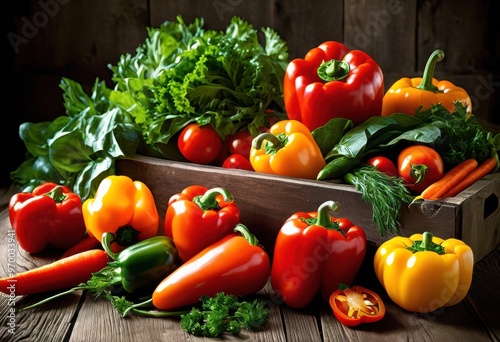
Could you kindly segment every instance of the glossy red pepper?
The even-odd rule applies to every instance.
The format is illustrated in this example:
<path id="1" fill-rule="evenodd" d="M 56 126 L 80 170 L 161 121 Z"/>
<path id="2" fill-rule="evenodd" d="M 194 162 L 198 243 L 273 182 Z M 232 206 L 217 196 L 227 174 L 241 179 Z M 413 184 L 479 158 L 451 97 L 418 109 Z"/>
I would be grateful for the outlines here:
<path id="1" fill-rule="evenodd" d="M 82 212 L 82 203 L 81 198 L 67 187 L 52 183 L 44 183 L 34 189 L 32 193 L 24 192 L 18 193 L 12 196 L 9 202 L 9 218 L 19 244 L 27 253 L 38 253 L 44 250 L 48 245 L 61 249 L 68 249 L 81 240 L 85 234 L 86 230 Z"/>
<path id="2" fill-rule="evenodd" d="M 270 262 L 269 257 L 259 244 L 257 240 L 244 225 L 238 224 L 234 229 L 235 233 L 228 235 L 209 246 L 174 271 L 159 284 L 152 295 L 152 303 L 159 310 L 171 310 L 196 303 L 202 295 L 214 296 L 220 292 L 241 296 L 255 293 L 262 289 L 268 281 L 270 273 Z"/>
<path id="3" fill-rule="evenodd" d="M 363 229 L 354 225 L 345 225 L 346 221 L 330 216 L 330 211 L 339 209 L 338 203 L 333 201 L 327 201 L 320 206 L 317 212 L 299 212 L 292 215 L 284 224 L 278 234 L 275 245 L 271 276 L 271 285 L 278 298 L 282 299 L 284 303 L 293 308 L 299 308 L 308 305 L 320 291 L 325 300 L 329 299 L 331 293 L 338 289 L 341 283 L 351 283 L 360 268 L 366 252 L 366 235 Z"/>
<path id="4" fill-rule="evenodd" d="M 181 194 L 174 195 L 169 202 L 165 217 L 165 235 L 172 238 L 177 248 L 180 259 L 185 262 L 202 250 L 211 244 L 232 233 L 236 224 L 240 222 L 240 211 L 231 193 L 225 189 L 221 188 L 215 188 L 209 189 L 199 186 L 187 187 Z"/>
<path id="5" fill-rule="evenodd" d="M 378 294 L 361 286 L 354 286 L 350 287 L 342 286 L 340 288 L 332 293 L 329 299 L 329 303 L 334 315 L 343 325 L 351 327 L 359 325 L 363 323 L 372 323 L 381 320 L 385 315 L 385 305 Z"/>
<path id="6" fill-rule="evenodd" d="M 330 119 L 338 117 L 349 119 L 356 125 L 361 123 L 373 116 L 381 115 L 384 92 L 384 80 L 382 71 L 378 64 L 365 52 L 358 50 L 350 50 L 343 44 L 333 41 L 327 41 L 307 53 L 304 59 L 294 59 L 287 66 L 283 87 L 285 107 L 289 118 L 303 122 L 311 131 L 326 124 Z"/>

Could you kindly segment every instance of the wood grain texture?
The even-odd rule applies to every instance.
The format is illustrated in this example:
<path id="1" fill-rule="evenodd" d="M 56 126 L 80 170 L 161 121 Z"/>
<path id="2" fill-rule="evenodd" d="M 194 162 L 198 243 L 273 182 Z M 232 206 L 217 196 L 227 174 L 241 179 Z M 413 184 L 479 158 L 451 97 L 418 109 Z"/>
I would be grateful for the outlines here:
<path id="1" fill-rule="evenodd" d="M 380 0 L 376 1 L 360 0 L 346 1 L 345 10 L 345 40 L 349 46 L 366 52 L 377 61 L 385 73 L 397 73 L 403 75 L 414 70 L 417 48 L 415 42 L 417 24 L 416 19 L 417 0 L 403 1 L 390 1 Z M 392 83 L 386 82 L 387 89 Z"/>
<path id="2" fill-rule="evenodd" d="M 240 0 L 213 0 L 209 1 L 203 0 L 175 1 L 153 0 L 149 0 L 151 12 L 151 26 L 157 26 L 167 20 L 171 21 L 176 19 L 177 16 L 181 16 L 186 23 L 190 23 L 196 18 L 204 18 L 206 27 L 215 30 L 225 30 L 230 21 L 233 16 L 239 16 L 243 18 L 255 27 L 259 29 L 265 26 L 269 26 L 272 20 L 272 5 L 273 1 L 265 0 L 248 1 Z"/>
<path id="3" fill-rule="evenodd" d="M 275 238 L 281 226 L 289 216 L 298 211 L 316 211 L 324 201 L 333 200 L 339 202 L 341 209 L 338 213 L 337 217 L 346 217 L 366 231 L 368 239 L 380 244 L 392 235 L 381 236 L 372 219 L 372 209 L 370 204 L 362 200 L 362 194 L 349 185 L 273 176 L 248 171 L 176 162 L 141 156 L 136 156 L 131 158 L 118 160 L 116 166 L 116 172 L 144 182 L 149 186 L 155 198 L 160 217 L 164 217 L 168 200 L 173 195 L 183 190 L 186 186 L 197 184 L 209 187 L 224 187 L 232 193 L 242 212 L 242 222 L 247 225 L 269 252 L 273 251 Z M 479 202 L 484 202 L 485 198 L 493 194 L 499 197 L 500 174 L 492 174 L 474 185 L 472 194 L 465 192 L 453 198 L 440 201 L 429 201 L 414 204 L 402 208 L 401 219 L 401 233 L 408 236 L 414 233 L 421 233 L 424 229 L 444 239 L 455 237 L 464 238 L 477 252 L 478 260 L 493 249 L 500 242 L 498 221 L 493 220 L 486 222 L 484 218 L 472 214 Z M 493 219 L 500 215 L 500 208 L 495 208 Z M 468 195 L 473 195 L 476 202 L 468 202 Z M 488 225 L 487 232 L 478 227 Z M 472 238 L 477 233 L 482 238 Z M 463 214 L 468 215 L 463 222 Z"/>
<path id="4" fill-rule="evenodd" d="M 274 13 L 272 25 L 285 40 L 289 49 L 290 59 L 299 58 L 303 58 L 310 49 L 319 45 L 325 41 L 333 40 L 344 42 L 343 31 L 344 20 L 343 17 L 343 1 L 314 2 L 307 0 L 275 0 Z"/>
<path id="5" fill-rule="evenodd" d="M 283 306 L 273 293 L 269 283 L 255 296 L 266 300 L 271 310 L 268 323 L 262 330 L 255 332 L 244 332 L 237 336 L 226 336 L 223 340 L 236 341 L 246 340 L 259 341 L 344 341 L 359 340 L 382 341 L 392 340 L 413 341 L 442 341 L 450 339 L 460 341 L 499 341 L 500 333 L 497 322 L 499 318 L 497 304 L 500 300 L 497 285 L 500 280 L 500 247 L 476 264 L 471 288 L 465 300 L 454 306 L 423 315 L 402 310 L 389 299 L 374 276 L 372 262 L 377 245 L 369 243 L 366 258 L 356 278 L 353 283 L 373 289 L 380 294 L 387 308 L 386 317 L 377 323 L 362 325 L 355 328 L 346 328 L 334 318 L 327 303 L 318 298 L 305 308 L 299 309 L 291 309 Z M 139 340 L 150 341 L 201 341 L 206 339 L 185 334 L 180 328 L 178 318 L 153 318 L 137 317 L 121 318 L 109 302 L 78 291 L 31 310 L 19 311 L 24 306 L 35 303 L 53 294 L 47 293 L 15 298 L 16 318 L 15 334 L 8 333 L 8 310 L 12 307 L 8 300 L 8 296 L 0 293 L 0 338 L 1 342 L 22 341 L 34 342 L 43 341 L 69 341 L 73 342 L 114 341 L 131 342 Z M 0 263 L 2 271 L 7 269 L 8 261 L 5 257 L 8 244 L 5 238 L 9 225 L 5 209 L 0 214 L 0 229 L 2 233 L 0 241 Z M 48 259 L 40 256 L 18 254 L 16 264 L 33 265 L 45 264 Z"/>

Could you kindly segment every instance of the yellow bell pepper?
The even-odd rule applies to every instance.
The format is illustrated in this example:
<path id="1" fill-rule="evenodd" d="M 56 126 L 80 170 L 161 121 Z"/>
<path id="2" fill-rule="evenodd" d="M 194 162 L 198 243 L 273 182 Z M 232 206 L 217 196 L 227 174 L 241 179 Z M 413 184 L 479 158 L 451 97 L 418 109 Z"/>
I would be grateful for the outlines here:
<path id="1" fill-rule="evenodd" d="M 113 175 L 105 178 L 100 182 L 94 198 L 89 198 L 83 203 L 82 210 L 85 223 L 88 234 L 102 241 L 102 234 L 106 232 L 115 234 L 115 239 L 111 246 L 113 250 L 118 251 L 139 241 L 144 240 L 157 235 L 159 224 L 159 216 L 152 193 L 148 187 L 143 183 L 139 181 L 133 181 L 130 177 Z"/>
<path id="2" fill-rule="evenodd" d="M 460 240 L 451 238 L 446 240 L 434 237 L 428 231 L 423 234 L 415 234 L 408 238 L 397 236 L 383 243 L 375 253 L 374 262 L 374 268 L 378 279 L 387 292 L 392 301 L 401 307 L 409 311 L 423 313 L 431 312 L 445 306 L 449 306 L 459 303 L 466 295 L 471 285 L 474 262 L 473 252 L 470 247 Z"/>
<path id="3" fill-rule="evenodd" d="M 253 167 L 256 172 L 300 178 L 312 179 L 316 179 L 318 172 L 324 168 L 326 164 L 321 152 L 309 129 L 302 123 L 296 120 L 283 120 L 276 123 L 271 127 L 269 131 L 261 134 L 254 138 L 250 154 L 250 161 Z"/>
<path id="4" fill-rule="evenodd" d="M 437 62 L 444 58 L 444 52 L 441 50 L 436 50 L 431 55 L 424 70 L 423 77 L 410 78 L 404 77 L 394 83 L 389 89 L 383 97 L 382 112 L 382 116 L 387 116 L 396 113 L 402 113 L 413 116 L 416 110 L 421 106 L 425 110 L 436 104 L 441 103 L 448 111 L 453 112 L 455 107 L 455 102 L 460 101 L 466 108 L 467 113 L 472 113 L 472 108 L 471 99 L 465 90 L 446 80 L 439 81 L 433 77 L 434 70 Z"/>

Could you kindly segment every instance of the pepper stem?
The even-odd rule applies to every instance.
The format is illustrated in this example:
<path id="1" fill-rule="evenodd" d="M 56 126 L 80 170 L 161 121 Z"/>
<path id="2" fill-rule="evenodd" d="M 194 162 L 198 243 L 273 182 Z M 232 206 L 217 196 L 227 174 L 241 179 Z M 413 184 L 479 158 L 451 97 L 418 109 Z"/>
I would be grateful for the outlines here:
<path id="1" fill-rule="evenodd" d="M 111 246 L 111 244 L 115 241 L 115 237 L 113 233 L 107 232 L 106 232 L 102 234 L 102 241 L 101 243 L 103 248 L 111 259 L 116 260 L 118 259 L 119 253 L 113 252 Z"/>
<path id="2" fill-rule="evenodd" d="M 440 92 L 440 90 L 432 84 L 434 72 L 437 62 L 444 59 L 444 53 L 441 49 L 436 49 L 431 55 L 428 60 L 424 70 L 422 80 L 420 84 L 416 88 L 429 91 L 436 92 Z"/>
<path id="3" fill-rule="evenodd" d="M 327 82 L 334 81 L 338 81 L 342 80 L 348 76 L 350 69 L 349 65 L 346 61 L 336 60 L 333 59 L 326 62 L 324 60 L 318 69 L 317 74 L 323 81 Z"/>
<path id="4" fill-rule="evenodd" d="M 265 141 L 267 141 L 271 143 L 274 149 L 278 149 L 282 147 L 283 145 L 282 141 L 277 137 L 273 134 L 268 132 L 264 132 L 255 137 L 252 142 L 252 148 L 257 149 L 261 149 L 264 142 Z"/>
<path id="5" fill-rule="evenodd" d="M 330 227 L 331 225 L 331 218 L 330 214 L 331 212 L 335 212 L 340 210 L 340 206 L 338 202 L 334 201 L 327 201 L 325 202 L 319 206 L 318 211 L 317 221 L 316 224 L 323 227 Z"/>
<path id="6" fill-rule="evenodd" d="M 244 225 L 239 223 L 239 225 L 238 223 L 234 229 L 234 232 L 239 233 L 248 241 L 250 245 L 254 246 L 258 245 L 259 242 L 255 235 L 251 234 L 247 227 Z"/>
<path id="7" fill-rule="evenodd" d="M 407 247 L 407 249 L 411 251 L 412 253 L 419 252 L 429 251 L 434 252 L 440 254 L 440 255 L 445 254 L 445 250 L 443 246 L 441 244 L 437 244 L 432 241 L 434 235 L 430 232 L 424 232 L 422 235 L 422 240 L 418 240 L 414 241 L 412 246 Z"/>
<path id="8" fill-rule="evenodd" d="M 62 186 L 56 186 L 49 192 L 45 194 L 47 196 L 51 198 L 57 203 L 62 203 L 66 197 L 66 195 L 64 195 Z"/>
<path id="9" fill-rule="evenodd" d="M 216 187 L 218 188 L 213 188 L 204 193 L 203 195 L 194 197 L 193 202 L 199 206 L 203 210 L 219 210 L 220 208 L 217 198 L 220 194 L 223 198 L 223 202 L 230 203 L 234 201 L 233 195 L 227 190 L 222 188 Z"/>

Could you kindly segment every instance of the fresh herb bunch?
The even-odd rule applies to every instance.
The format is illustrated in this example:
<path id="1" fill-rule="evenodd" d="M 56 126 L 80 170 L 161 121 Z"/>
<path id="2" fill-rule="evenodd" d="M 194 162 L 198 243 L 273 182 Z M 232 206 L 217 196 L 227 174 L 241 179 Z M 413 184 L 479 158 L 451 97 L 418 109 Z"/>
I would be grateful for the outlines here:
<path id="1" fill-rule="evenodd" d="M 467 159 L 475 159 L 480 163 L 492 156 L 494 146 L 493 139 L 493 135 L 489 132 L 485 131 L 474 115 L 469 115 L 466 111 L 466 107 L 459 102 L 456 102 L 454 111 L 450 112 L 440 104 L 432 106 L 426 110 L 418 110 L 415 116 L 424 122 L 423 126 L 428 125 L 438 127 L 441 133 L 431 145 L 440 155 L 447 166 L 454 166 Z"/>
<path id="2" fill-rule="evenodd" d="M 179 16 L 176 21 L 168 21 L 157 28 L 149 28 L 145 42 L 138 47 L 135 54 L 123 54 L 116 65 L 110 65 L 113 84 L 111 89 L 98 79 L 88 95 L 79 83 L 63 77 L 61 85 L 66 113 L 51 122 L 23 123 L 20 128 L 20 136 L 27 148 L 26 160 L 11 175 L 13 182 L 23 191 L 30 191 L 41 182 L 48 181 L 67 185 L 84 200 L 92 196 L 103 178 L 115 173 L 115 161 L 119 158 L 130 156 L 138 152 L 172 160 L 184 160 L 173 137 L 189 123 L 211 124 L 223 138 L 246 126 L 255 134 L 261 126 L 266 125 L 270 115 L 265 111 L 272 107 L 278 117 L 284 112 L 282 85 L 288 56 L 286 43 L 271 28 L 263 28 L 261 32 L 239 17 L 234 17 L 224 32 L 205 29 L 203 19 L 197 19 L 187 26 Z"/>
<path id="3" fill-rule="evenodd" d="M 157 29 L 150 29 L 145 43 L 138 48 L 134 56 L 127 54 L 122 56 L 116 66 L 111 66 L 117 87 L 111 98 L 120 106 L 130 109 L 130 113 L 141 126 L 144 138 L 148 146 L 168 159 L 178 159 L 177 155 L 172 153 L 170 139 L 186 125 L 195 121 L 200 124 L 211 124 L 223 139 L 226 135 L 235 133 L 242 127 L 248 127 L 253 134 L 258 133 L 258 129 L 266 124 L 268 117 L 266 110 L 275 105 L 280 113 L 284 111 L 282 84 L 288 60 L 287 44 L 271 28 L 262 28 L 262 35 L 247 22 L 239 17 L 233 17 L 225 31 L 216 31 L 204 29 L 204 20 L 200 17 L 187 26 L 180 16 L 176 21 L 166 22 Z"/>
<path id="4" fill-rule="evenodd" d="M 401 214 L 401 210 L 403 206 L 411 203 L 414 197 L 403 183 L 402 178 L 390 176 L 377 170 L 375 166 L 364 166 L 355 169 L 345 174 L 343 179 L 349 184 L 354 185 L 355 189 L 361 192 L 363 201 L 371 203 L 373 212 L 372 217 L 378 229 L 380 235 L 384 236 L 388 233 L 400 235 L 399 222 Z"/>
<path id="5" fill-rule="evenodd" d="M 239 297 L 232 295 L 228 295 L 221 292 L 214 297 L 204 296 L 200 297 L 201 305 L 201 310 L 198 308 L 194 308 L 188 313 L 181 316 L 181 327 L 187 332 L 194 335 L 209 337 L 221 337 L 224 333 L 239 334 L 243 328 L 250 331 L 256 330 L 263 326 L 268 320 L 269 312 L 265 302 L 261 299 L 255 299 L 251 302 L 245 301 L 240 301 Z"/>

